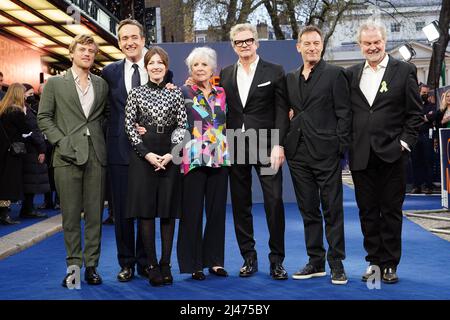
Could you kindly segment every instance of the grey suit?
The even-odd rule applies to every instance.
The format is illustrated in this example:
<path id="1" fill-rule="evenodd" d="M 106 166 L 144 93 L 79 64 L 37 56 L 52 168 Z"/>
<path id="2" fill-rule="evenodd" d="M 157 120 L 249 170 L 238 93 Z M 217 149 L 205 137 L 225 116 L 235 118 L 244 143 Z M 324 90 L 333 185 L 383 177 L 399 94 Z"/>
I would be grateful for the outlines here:
<path id="1" fill-rule="evenodd" d="M 81 237 L 80 214 L 84 209 L 85 233 L 84 263 L 88 267 L 97 267 L 100 253 L 101 227 L 101 217 L 103 210 L 103 199 L 106 159 L 106 149 L 104 135 L 102 127 L 105 119 L 108 87 L 105 81 L 99 77 L 91 75 L 95 98 L 88 116 L 85 116 L 78 96 L 72 71 L 68 70 L 65 76 L 51 77 L 46 84 L 39 104 L 38 123 L 40 128 L 47 137 L 49 142 L 55 145 L 52 161 L 52 165 L 55 169 L 55 183 L 60 198 L 63 221 L 64 238 L 67 254 L 67 265 L 83 266 L 83 254 L 81 246 Z"/>

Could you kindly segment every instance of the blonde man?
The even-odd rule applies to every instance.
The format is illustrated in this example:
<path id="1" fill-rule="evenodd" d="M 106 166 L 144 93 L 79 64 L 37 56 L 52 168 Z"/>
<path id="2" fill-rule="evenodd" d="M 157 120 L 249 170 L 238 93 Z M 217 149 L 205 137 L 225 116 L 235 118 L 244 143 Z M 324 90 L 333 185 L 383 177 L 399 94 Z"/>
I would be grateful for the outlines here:
<path id="1" fill-rule="evenodd" d="M 99 77 L 89 72 L 99 48 L 91 35 L 77 35 L 69 47 L 70 57 L 73 65 L 64 76 L 51 77 L 46 84 L 41 97 L 38 116 L 39 127 L 51 143 L 55 145 L 52 162 L 54 169 L 56 187 L 59 195 L 63 222 L 64 238 L 67 255 L 66 262 L 71 271 L 75 265 L 80 268 L 85 265 L 85 279 L 88 284 L 97 285 L 103 282 L 96 270 L 100 254 L 101 226 L 106 159 L 106 148 L 102 127 L 105 116 L 108 87 L 105 81 Z M 84 230 L 84 251 L 81 245 L 81 210 L 84 210 L 85 225 Z M 65 288 L 72 284 L 72 275 L 68 272 L 62 284 Z"/>

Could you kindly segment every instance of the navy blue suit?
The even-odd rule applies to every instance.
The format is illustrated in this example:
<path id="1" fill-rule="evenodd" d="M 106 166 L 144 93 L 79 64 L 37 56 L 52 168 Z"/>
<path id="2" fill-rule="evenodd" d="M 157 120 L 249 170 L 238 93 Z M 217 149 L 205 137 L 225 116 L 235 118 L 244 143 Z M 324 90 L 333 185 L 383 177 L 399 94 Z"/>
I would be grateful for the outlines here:
<path id="1" fill-rule="evenodd" d="M 118 256 L 118 260 L 121 267 L 129 267 L 133 268 L 137 262 L 138 268 L 140 274 L 146 265 L 146 256 L 139 233 L 135 238 L 134 223 L 134 219 L 125 219 L 127 190 L 128 182 L 128 169 L 130 152 L 132 148 L 125 131 L 125 107 L 128 94 L 126 90 L 124 75 L 124 70 L 125 60 L 121 60 L 106 66 L 103 70 L 103 78 L 107 81 L 109 88 L 108 101 L 110 112 L 107 129 L 107 151 L 108 171 L 111 185 L 112 205 L 115 222 L 115 231 Z"/>

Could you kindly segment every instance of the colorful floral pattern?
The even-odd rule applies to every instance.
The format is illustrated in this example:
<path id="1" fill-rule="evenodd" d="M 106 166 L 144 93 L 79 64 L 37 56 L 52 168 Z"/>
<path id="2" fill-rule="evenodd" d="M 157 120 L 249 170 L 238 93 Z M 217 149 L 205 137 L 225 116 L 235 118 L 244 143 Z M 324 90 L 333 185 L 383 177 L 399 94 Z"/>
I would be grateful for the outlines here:
<path id="1" fill-rule="evenodd" d="M 185 137 L 183 153 L 182 169 L 185 175 L 194 168 L 204 166 L 213 167 L 230 166 L 230 159 L 226 137 L 226 98 L 224 88 L 214 86 L 209 97 L 205 98 L 202 92 L 196 85 L 191 87 L 185 86 L 181 88 L 185 99 L 185 104 L 188 122 L 187 129 L 190 134 Z"/>

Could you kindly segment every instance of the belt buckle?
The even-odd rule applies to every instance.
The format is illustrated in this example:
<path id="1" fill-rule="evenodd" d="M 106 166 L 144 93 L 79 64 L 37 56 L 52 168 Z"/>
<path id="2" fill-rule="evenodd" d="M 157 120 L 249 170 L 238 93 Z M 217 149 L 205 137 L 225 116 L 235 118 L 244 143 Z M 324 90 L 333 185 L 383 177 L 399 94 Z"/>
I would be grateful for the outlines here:
<path id="1" fill-rule="evenodd" d="M 160 134 L 164 133 L 164 126 L 158 125 L 157 126 L 156 131 L 159 135 Z"/>

